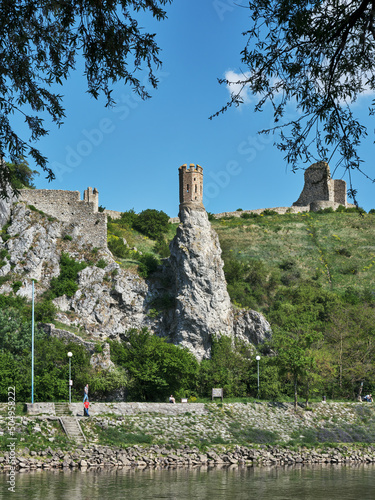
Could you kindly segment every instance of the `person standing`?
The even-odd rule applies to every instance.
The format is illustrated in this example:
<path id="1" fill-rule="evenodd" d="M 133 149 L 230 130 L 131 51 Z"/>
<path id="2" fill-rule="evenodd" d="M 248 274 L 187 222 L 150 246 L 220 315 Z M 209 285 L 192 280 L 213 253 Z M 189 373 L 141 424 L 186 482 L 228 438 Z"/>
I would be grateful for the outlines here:
<path id="1" fill-rule="evenodd" d="M 84 416 L 89 417 L 89 402 L 87 399 L 84 403 Z"/>
<path id="2" fill-rule="evenodd" d="M 83 402 L 87 401 L 85 400 L 89 401 L 88 394 L 89 387 L 87 383 L 86 386 L 84 388 L 84 395 Z"/>

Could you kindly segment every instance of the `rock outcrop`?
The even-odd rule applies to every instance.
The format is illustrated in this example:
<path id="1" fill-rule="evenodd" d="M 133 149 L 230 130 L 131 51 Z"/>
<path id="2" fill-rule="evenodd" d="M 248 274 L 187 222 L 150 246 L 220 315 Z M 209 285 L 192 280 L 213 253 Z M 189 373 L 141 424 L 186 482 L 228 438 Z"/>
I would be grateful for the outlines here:
<path id="1" fill-rule="evenodd" d="M 236 337 L 255 345 L 262 343 L 271 337 L 271 329 L 269 324 L 263 316 L 255 311 L 243 310 L 234 310 L 231 304 L 223 269 L 224 264 L 221 255 L 221 248 L 217 234 L 212 228 L 204 208 L 186 206 L 179 209 L 181 222 L 176 235 L 170 246 L 171 255 L 165 266 L 165 273 L 169 278 L 171 285 L 170 293 L 175 299 L 175 304 L 173 309 L 164 315 L 163 330 L 169 333 L 171 340 L 176 344 L 189 348 L 199 360 L 210 356 L 212 337 L 224 335 Z"/>
<path id="2" fill-rule="evenodd" d="M 192 350 L 198 359 L 209 356 L 212 335 L 233 335 L 233 321 L 232 308 L 226 286 L 221 255 L 221 250 L 217 234 L 212 229 L 205 209 L 199 209 L 185 208 L 180 211 L 180 218 L 181 222 L 176 235 L 170 246 L 171 254 L 169 261 L 169 272 L 173 281 L 173 293 L 176 303 L 169 326 L 174 343 L 187 347 Z"/>
<path id="3" fill-rule="evenodd" d="M 0 293 L 14 292 L 14 280 L 18 281 L 16 294 L 31 299 L 31 281 L 36 279 L 35 292 L 36 298 L 49 289 L 51 279 L 60 275 L 60 258 L 63 251 L 78 261 L 86 261 L 89 265 L 78 273 L 78 289 L 72 297 L 60 296 L 53 301 L 59 310 L 57 318 L 63 324 L 77 327 L 93 340 L 121 338 L 122 334 L 132 328 L 139 329 L 147 327 L 156 334 L 165 337 L 174 344 L 186 347 L 199 359 L 210 357 L 212 335 L 236 336 L 257 346 L 270 336 L 270 326 L 262 315 L 253 311 L 233 310 L 227 290 L 218 236 L 212 228 L 203 206 L 186 206 L 180 210 L 181 222 L 177 234 L 171 244 L 171 255 L 151 280 L 146 280 L 131 272 L 123 269 L 116 263 L 108 249 L 97 249 L 93 255 L 92 248 L 75 231 L 70 223 L 62 222 L 20 202 L 10 206 L 10 217 L 1 247 L 7 251 L 0 272 Z M 106 262 L 105 268 L 94 265 L 99 259 Z"/>

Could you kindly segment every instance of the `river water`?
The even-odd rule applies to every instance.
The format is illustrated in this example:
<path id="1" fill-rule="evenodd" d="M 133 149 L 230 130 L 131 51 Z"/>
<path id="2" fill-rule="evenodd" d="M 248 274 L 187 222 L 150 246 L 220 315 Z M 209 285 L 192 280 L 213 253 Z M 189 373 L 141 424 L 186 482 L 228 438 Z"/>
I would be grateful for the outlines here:
<path id="1" fill-rule="evenodd" d="M 0 474 L 0 498 L 18 500 L 117 500 L 121 499 L 138 500 L 183 500 L 188 499 L 211 500 L 240 500 L 244 499 L 269 500 L 366 500 L 375 498 L 375 465 L 344 466 L 329 466 L 281 467 L 265 468 L 232 466 L 228 468 L 180 468 L 164 470 L 160 469 L 121 469 L 74 471 L 39 471 L 23 472 L 16 475 L 14 493 L 8 491 L 8 474 L 4 473 Z"/>

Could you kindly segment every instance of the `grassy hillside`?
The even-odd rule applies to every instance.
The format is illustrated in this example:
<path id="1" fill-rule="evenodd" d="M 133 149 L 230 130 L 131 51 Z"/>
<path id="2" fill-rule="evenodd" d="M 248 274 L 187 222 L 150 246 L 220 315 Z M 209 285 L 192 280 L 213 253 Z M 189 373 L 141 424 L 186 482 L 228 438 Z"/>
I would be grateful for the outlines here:
<path id="1" fill-rule="evenodd" d="M 275 293 L 279 286 L 297 286 L 302 282 L 310 281 L 324 289 L 343 295 L 348 289 L 360 292 L 371 289 L 375 293 L 375 214 L 365 214 L 361 216 L 357 213 L 301 213 L 303 214 L 263 215 L 249 219 L 235 218 L 212 220 L 212 225 L 219 236 L 229 282 L 234 283 L 229 270 L 235 261 L 243 266 L 250 266 L 253 276 L 248 277 L 247 282 L 258 287 L 257 278 L 261 280 L 264 291 L 269 298 L 275 295 L 269 292 L 270 286 Z M 262 298 L 251 305 L 266 310 L 269 305 Z M 242 299 L 243 305 L 249 305 L 244 292 Z M 232 290 L 234 298 L 240 302 L 240 295 Z"/>

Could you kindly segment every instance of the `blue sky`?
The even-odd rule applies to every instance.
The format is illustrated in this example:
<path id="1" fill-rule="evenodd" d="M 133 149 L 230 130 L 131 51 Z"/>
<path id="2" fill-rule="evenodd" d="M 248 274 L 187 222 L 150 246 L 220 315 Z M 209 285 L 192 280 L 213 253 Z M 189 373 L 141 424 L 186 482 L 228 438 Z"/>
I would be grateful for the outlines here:
<path id="1" fill-rule="evenodd" d="M 81 66 L 72 74 L 62 90 L 67 117 L 63 126 L 59 129 L 52 125 L 48 136 L 39 142 L 40 150 L 47 156 L 57 178 L 50 184 L 41 175 L 36 181 L 37 188 L 76 190 L 83 191 L 88 185 L 99 189 L 99 203 L 109 209 L 122 211 L 133 208 L 138 212 L 147 208 L 162 210 L 172 217 L 178 214 L 178 167 L 185 163 L 200 164 L 204 170 L 204 202 L 207 210 L 214 213 L 233 210 L 288 206 L 298 199 L 303 186 L 303 163 L 299 172 L 292 173 L 273 143 L 273 139 L 257 135 L 257 131 L 271 125 L 271 112 L 254 113 L 250 104 L 246 104 L 211 121 L 207 118 L 219 109 L 229 98 L 228 90 L 217 82 L 229 69 L 237 73 L 244 69 L 240 62 L 240 51 L 244 48 L 246 40 L 241 33 L 250 27 L 249 11 L 243 7 L 247 2 L 240 0 L 177 0 L 167 8 L 168 20 L 158 23 L 145 19 L 144 26 L 156 31 L 163 65 L 158 74 L 160 82 L 158 89 L 152 91 L 152 99 L 140 101 L 130 88 L 117 83 L 112 94 L 118 104 L 112 109 L 105 108 L 103 98 L 96 101 L 88 96 Z M 358 190 L 358 203 L 367 210 L 375 207 L 373 184 L 358 174 L 353 176 L 354 187 Z M 365 169 L 371 173 L 375 148 L 369 139 L 362 149 Z M 357 103 L 358 112 L 366 116 L 366 100 Z"/>

